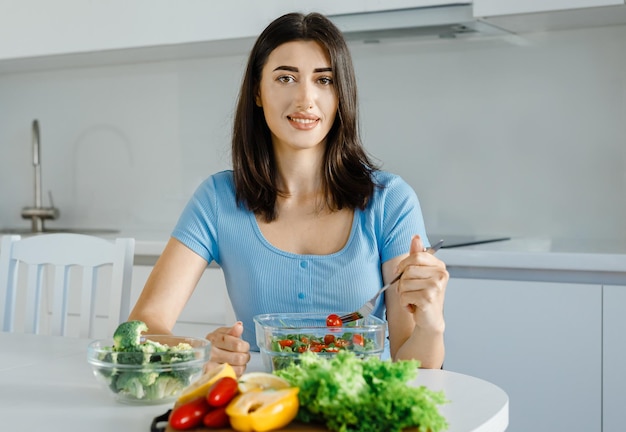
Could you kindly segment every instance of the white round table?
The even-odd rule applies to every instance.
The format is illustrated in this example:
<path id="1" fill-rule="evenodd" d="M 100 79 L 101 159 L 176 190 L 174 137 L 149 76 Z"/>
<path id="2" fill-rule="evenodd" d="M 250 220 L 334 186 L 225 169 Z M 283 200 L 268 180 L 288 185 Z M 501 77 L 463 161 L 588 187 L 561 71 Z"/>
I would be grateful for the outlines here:
<path id="1" fill-rule="evenodd" d="M 165 412 L 171 405 L 134 406 L 117 403 L 110 394 L 104 391 L 96 381 L 86 360 L 86 351 L 89 340 L 63 337 L 42 336 L 0 332 L 0 417 L 4 430 L 83 432 L 148 431 L 153 418 Z M 505 392 L 494 384 L 474 377 L 443 370 L 420 370 L 417 378 L 412 384 L 426 386 L 433 390 L 442 390 L 450 402 L 440 408 L 449 423 L 449 432 L 503 432 L 508 424 L 508 398 Z M 262 370 L 262 363 L 258 355 L 254 355 L 247 370 Z"/>

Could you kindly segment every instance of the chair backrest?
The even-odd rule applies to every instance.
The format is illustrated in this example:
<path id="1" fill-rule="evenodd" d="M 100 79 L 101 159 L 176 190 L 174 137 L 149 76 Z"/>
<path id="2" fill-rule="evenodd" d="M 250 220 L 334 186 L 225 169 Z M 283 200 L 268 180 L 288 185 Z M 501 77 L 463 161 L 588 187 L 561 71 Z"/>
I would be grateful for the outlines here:
<path id="1" fill-rule="evenodd" d="M 112 335 L 119 323 L 126 320 L 130 311 L 130 298 L 135 240 L 131 238 L 117 238 L 114 242 L 95 236 L 70 233 L 51 233 L 22 238 L 18 235 L 4 235 L 0 247 L 0 311 L 5 313 L 1 322 L 3 331 L 20 331 L 16 326 L 16 318 L 23 317 L 24 333 L 42 333 L 65 336 L 76 335 L 76 331 L 71 332 L 68 324 L 70 281 L 70 275 L 82 274 L 82 279 L 78 284 L 80 292 L 79 330 L 77 336 L 95 338 L 96 302 L 108 298 L 106 329 L 108 336 Z M 103 283 L 98 270 L 110 267 L 109 284 Z M 24 310 L 16 310 L 18 295 L 25 297 Z M 47 328 L 43 325 L 42 314 L 49 318 Z"/>

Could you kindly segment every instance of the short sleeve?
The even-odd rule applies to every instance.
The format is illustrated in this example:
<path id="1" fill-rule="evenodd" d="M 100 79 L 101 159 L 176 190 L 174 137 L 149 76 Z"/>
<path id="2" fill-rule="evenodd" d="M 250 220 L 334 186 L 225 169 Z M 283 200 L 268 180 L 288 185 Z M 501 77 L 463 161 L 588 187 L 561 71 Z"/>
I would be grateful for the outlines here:
<path id="1" fill-rule="evenodd" d="M 217 217 L 218 213 L 217 204 L 217 194 L 215 180 L 212 175 L 202 183 L 196 190 L 182 212 L 171 236 L 177 239 L 197 254 L 210 263 L 214 260 L 218 260 L 217 253 Z"/>
<path id="2" fill-rule="evenodd" d="M 420 235 L 426 247 L 430 246 L 426 233 L 425 225 L 418 197 L 411 186 L 399 176 L 393 175 L 385 183 L 385 187 L 381 190 L 383 211 L 380 245 L 381 262 L 385 262 L 395 257 L 409 252 L 411 240 L 416 233 Z"/>

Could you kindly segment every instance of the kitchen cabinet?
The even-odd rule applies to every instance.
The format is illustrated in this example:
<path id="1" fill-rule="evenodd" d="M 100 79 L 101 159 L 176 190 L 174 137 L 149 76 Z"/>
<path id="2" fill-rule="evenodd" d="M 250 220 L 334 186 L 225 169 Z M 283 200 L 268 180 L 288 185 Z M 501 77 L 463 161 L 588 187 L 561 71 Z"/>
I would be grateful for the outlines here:
<path id="1" fill-rule="evenodd" d="M 99 0 L 86 2 L 82 0 L 59 0 L 52 2 L 41 0 L 7 0 L 2 2 L 0 17 L 0 64 L 0 70 L 9 72 L 52 67 L 70 67 L 179 58 L 198 56 L 238 54 L 247 52 L 255 38 L 271 20 L 285 13 L 293 11 L 309 12 L 315 10 L 331 16 L 375 11 L 438 6 L 456 2 L 449 0 L 345 0 L 339 2 L 332 0 L 320 0 L 314 3 L 271 0 L 252 2 L 248 0 L 231 0 L 223 2 L 211 2 L 204 0 L 187 0 L 183 2 L 168 0 Z M 471 4 L 470 0 L 459 3 Z"/>
<path id="2" fill-rule="evenodd" d="M 626 24 L 626 4 L 623 0 L 487 0 L 475 0 L 473 11 L 474 17 L 490 25 L 503 28 L 510 32 L 518 34 L 610 26 L 622 25 Z"/>
<path id="3" fill-rule="evenodd" d="M 602 396 L 603 406 L 603 432 L 622 432 L 626 423 L 626 414 L 624 410 L 626 403 L 626 347 L 624 343 L 626 332 L 626 315 L 623 311 L 626 307 L 626 286 L 605 286 L 603 293 L 603 392 Z"/>
<path id="4" fill-rule="evenodd" d="M 587 284 L 469 279 L 459 279 L 452 277 L 449 282 L 446 294 L 446 352 L 445 369 L 472 375 L 494 383 L 506 391 L 510 400 L 510 432 L 527 431 L 585 430 L 596 431 L 601 428 L 602 377 L 602 285 Z"/>
<path id="5" fill-rule="evenodd" d="M 515 14 L 530 13 L 584 8 L 608 6 L 624 5 L 624 0 L 474 0 L 474 15 L 483 17 L 490 16 Z"/>

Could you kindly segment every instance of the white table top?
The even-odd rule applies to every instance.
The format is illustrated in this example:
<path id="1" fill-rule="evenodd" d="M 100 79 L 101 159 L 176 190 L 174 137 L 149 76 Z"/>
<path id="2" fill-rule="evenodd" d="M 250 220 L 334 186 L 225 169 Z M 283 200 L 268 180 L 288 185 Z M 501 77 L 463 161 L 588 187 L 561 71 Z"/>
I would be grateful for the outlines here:
<path id="1" fill-rule="evenodd" d="M 86 351 L 89 340 L 70 338 L 28 335 L 0 332 L 0 416 L 4 430 L 36 430 L 75 432 L 148 431 L 153 418 L 165 412 L 171 405 L 134 406 L 119 403 L 97 383 L 86 360 Z M 508 427 L 508 397 L 502 389 L 484 380 L 444 370 L 420 370 L 417 378 L 413 384 L 424 385 L 433 390 L 442 390 L 451 402 L 441 407 L 441 411 L 450 424 L 449 432 L 502 432 Z M 249 371 L 262 370 L 260 359 L 256 354 L 248 367 Z"/>

